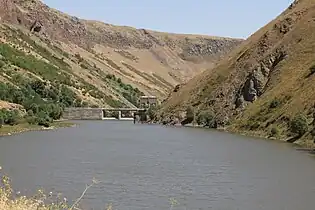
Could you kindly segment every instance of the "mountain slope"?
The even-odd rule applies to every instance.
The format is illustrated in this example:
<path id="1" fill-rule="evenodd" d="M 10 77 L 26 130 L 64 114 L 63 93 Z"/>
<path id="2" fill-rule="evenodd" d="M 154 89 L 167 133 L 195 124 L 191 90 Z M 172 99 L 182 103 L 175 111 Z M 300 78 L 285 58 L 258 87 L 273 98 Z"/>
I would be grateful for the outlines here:
<path id="1" fill-rule="evenodd" d="M 192 79 L 188 84 L 182 87 L 165 101 L 163 107 L 160 111 L 160 118 L 167 122 L 174 121 L 177 117 L 180 121 L 185 115 L 186 108 L 192 106 L 195 112 L 207 111 L 216 117 L 216 125 L 227 127 L 229 130 L 267 136 L 272 128 L 278 129 L 284 139 L 293 135 L 291 127 L 293 118 L 299 114 L 303 114 L 310 124 L 313 119 L 315 93 L 314 95 L 315 85 L 314 69 L 315 59 L 315 26 L 314 22 L 315 12 L 315 0 L 300 0 L 294 2 L 287 10 L 274 20 L 254 34 L 221 61 L 214 69 L 206 71 Z M 304 139 L 312 139 L 308 132 L 300 141 Z M 310 125 L 309 131 L 313 130 Z"/>
<path id="2" fill-rule="evenodd" d="M 161 99 L 165 97 L 174 86 L 184 82 L 205 69 L 210 68 L 227 53 L 243 41 L 242 40 L 227 38 L 205 36 L 170 34 L 128 27 L 116 26 L 95 21 L 82 20 L 68 15 L 48 7 L 39 0 L 0 0 L 0 19 L 2 23 L 1 32 L 1 41 L 12 46 L 18 46 L 27 54 L 31 54 L 42 60 L 42 56 L 50 63 L 54 64 L 57 59 L 62 61 L 58 68 L 64 72 L 66 66 L 66 71 L 72 78 L 72 83 L 78 83 L 77 85 L 67 84 L 82 98 L 90 103 L 105 106 L 134 106 L 137 95 L 142 94 L 156 95 Z M 43 50 L 47 50 L 46 57 L 41 54 Z M 84 93 L 94 91 L 92 95 Z M 33 72 L 37 77 L 39 72 Z M 1 78 L 8 78 L 5 74 Z"/>

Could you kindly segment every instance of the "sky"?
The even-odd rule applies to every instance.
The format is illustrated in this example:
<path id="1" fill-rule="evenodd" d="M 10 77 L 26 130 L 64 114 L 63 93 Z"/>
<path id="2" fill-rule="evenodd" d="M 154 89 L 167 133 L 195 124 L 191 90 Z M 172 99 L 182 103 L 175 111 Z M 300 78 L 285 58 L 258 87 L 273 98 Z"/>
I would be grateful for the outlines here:
<path id="1" fill-rule="evenodd" d="M 241 38 L 246 38 L 276 17 L 290 5 L 294 0 L 158 0 L 160 1 L 152 0 L 43 0 L 47 5 L 71 15 L 84 19 L 97 20 L 112 24 L 130 26 L 167 32 L 193 34 L 202 34 L 214 36 L 219 36 Z"/>

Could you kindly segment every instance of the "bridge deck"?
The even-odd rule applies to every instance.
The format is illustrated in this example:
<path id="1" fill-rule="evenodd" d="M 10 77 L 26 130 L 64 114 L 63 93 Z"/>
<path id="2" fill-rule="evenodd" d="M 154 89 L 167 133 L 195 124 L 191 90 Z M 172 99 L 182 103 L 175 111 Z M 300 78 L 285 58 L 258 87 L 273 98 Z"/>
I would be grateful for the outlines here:
<path id="1" fill-rule="evenodd" d="M 147 109 L 139 108 L 85 108 L 81 107 L 79 108 L 66 108 L 69 110 L 98 110 L 113 111 L 144 111 Z"/>

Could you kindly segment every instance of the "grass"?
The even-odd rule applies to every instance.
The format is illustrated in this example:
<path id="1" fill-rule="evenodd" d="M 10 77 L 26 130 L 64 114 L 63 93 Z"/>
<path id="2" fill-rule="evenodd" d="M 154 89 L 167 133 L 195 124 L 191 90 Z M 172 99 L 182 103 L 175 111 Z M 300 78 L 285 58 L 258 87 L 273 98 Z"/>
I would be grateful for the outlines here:
<path id="1" fill-rule="evenodd" d="M 161 81 L 159 76 L 155 74 L 154 76 L 151 75 L 147 73 L 143 72 L 140 71 L 136 69 L 136 68 L 129 64 L 122 62 L 122 64 L 130 70 L 135 73 L 139 76 L 144 78 L 148 81 L 149 81 L 153 84 L 160 85 L 158 86 L 163 87 L 167 90 L 169 90 L 173 88 L 169 83 L 164 83 L 165 80 Z M 157 78 L 155 77 L 158 76 Z"/>
<path id="2" fill-rule="evenodd" d="M 39 190 L 34 196 L 28 197 L 21 195 L 13 190 L 11 186 L 11 181 L 9 177 L 3 174 L 0 181 L 0 210 L 81 210 L 80 203 L 89 189 L 95 185 L 99 183 L 94 178 L 91 183 L 87 184 L 85 188 L 79 197 L 74 201 L 72 203 L 68 201 L 66 197 L 62 198 L 60 193 L 55 196 L 51 191 L 48 195 L 43 190 Z M 180 203 L 174 198 L 169 198 L 169 210 L 173 210 Z M 103 209 L 108 210 L 113 210 L 112 204 L 109 204 Z M 0 172 L 2 170 L 0 165 Z"/>
<path id="3" fill-rule="evenodd" d="M 97 184 L 97 180 L 93 179 L 92 183 L 86 186 L 85 190 L 84 190 L 79 198 L 73 202 L 73 204 L 69 203 L 66 198 L 61 198 L 59 193 L 57 196 L 53 196 L 52 192 L 46 195 L 43 190 L 39 190 L 34 196 L 30 197 L 22 196 L 18 194 L 20 193 L 15 193 L 11 186 L 11 182 L 8 176 L 4 176 L 0 177 L 1 178 L 0 185 L 0 210 L 76 210 L 80 210 L 79 206 L 80 202 L 86 194 L 87 190 L 91 188 L 95 184 Z M 106 210 L 110 210 L 112 209 L 111 205 L 106 208 Z M 1 166 L 0 169 L 1 171 Z"/>
<path id="4" fill-rule="evenodd" d="M 191 80 L 176 93 L 166 101 L 160 111 L 162 116 L 175 115 L 189 105 L 197 104 L 197 109 L 201 110 L 214 109 L 216 115 L 224 119 L 226 117 L 232 123 L 231 128 L 239 132 L 261 132 L 266 135 L 268 135 L 272 126 L 278 127 L 283 133 L 283 135 L 289 137 L 291 134 L 287 128 L 288 123 L 281 120 L 284 116 L 291 119 L 298 113 L 306 114 L 311 111 L 314 113 L 314 101 L 315 77 L 311 76 L 307 77 L 310 73 L 314 74 L 315 46 L 315 25 L 310 25 L 311 18 L 315 13 L 314 2 L 310 1 L 299 1 L 298 6 L 288 10 L 275 20 L 258 31 L 239 47 L 225 58 L 214 68 L 205 71 Z M 250 74 L 260 71 L 265 73 L 261 83 L 261 88 L 262 92 L 254 102 L 247 102 L 245 108 L 236 110 L 234 106 L 238 93 L 243 93 L 243 88 Z M 287 30 L 285 36 L 281 31 L 281 27 Z M 307 136 L 303 134 L 301 141 L 306 140 Z M 264 72 L 263 66 L 268 67 L 269 71 Z M 284 100 L 285 95 L 291 96 Z M 314 118 L 308 116 L 308 120 Z"/>
<path id="5" fill-rule="evenodd" d="M 27 123 L 23 123 L 16 125 L 12 126 L 8 125 L 3 125 L 1 129 L 0 127 L 0 136 L 5 136 L 19 133 L 24 132 L 31 131 L 44 130 L 45 128 L 41 126 L 37 125 L 31 125 Z M 75 124 L 67 121 L 56 121 L 52 123 L 49 129 L 52 129 L 66 127 L 70 127 L 74 125 Z"/>

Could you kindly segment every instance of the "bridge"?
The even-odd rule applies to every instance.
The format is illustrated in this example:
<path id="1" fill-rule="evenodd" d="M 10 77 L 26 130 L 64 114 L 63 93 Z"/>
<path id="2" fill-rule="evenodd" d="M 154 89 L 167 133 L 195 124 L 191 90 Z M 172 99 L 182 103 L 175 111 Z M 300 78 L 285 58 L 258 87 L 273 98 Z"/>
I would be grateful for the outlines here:
<path id="1" fill-rule="evenodd" d="M 115 118 L 106 116 L 108 112 L 117 112 L 117 117 L 114 117 L 120 120 L 124 120 L 122 119 L 129 120 L 133 120 L 133 116 L 135 112 L 145 112 L 146 110 L 147 109 L 139 108 L 65 108 L 64 112 L 62 117 L 65 119 L 72 120 L 100 120 L 113 119 Z M 132 118 L 122 118 L 122 112 L 126 112 L 130 114 L 131 114 Z"/>

